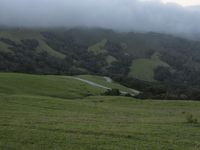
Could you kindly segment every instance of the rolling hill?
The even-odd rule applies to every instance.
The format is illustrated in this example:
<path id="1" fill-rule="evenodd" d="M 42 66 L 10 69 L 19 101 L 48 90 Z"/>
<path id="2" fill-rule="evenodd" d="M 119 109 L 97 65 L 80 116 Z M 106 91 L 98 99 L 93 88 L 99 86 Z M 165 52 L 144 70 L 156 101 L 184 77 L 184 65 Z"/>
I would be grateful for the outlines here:
<path id="1" fill-rule="evenodd" d="M 113 81 L 108 82 L 106 79 L 111 79 L 106 77 L 88 75 L 72 76 L 66 76 L 44 75 L 32 75 L 28 74 L 8 73 L 0 73 L 0 94 L 19 95 L 45 96 L 59 98 L 75 99 L 79 98 L 83 98 L 87 96 L 98 96 L 102 94 L 108 89 L 118 89 L 123 92 L 126 92 L 132 94 L 138 94 L 139 92 L 121 85 L 120 84 Z"/>
<path id="2" fill-rule="evenodd" d="M 52 97 L 63 98 L 68 98 L 72 99 L 77 98 L 82 98 L 89 95 L 100 95 L 104 91 L 106 90 L 96 87 L 94 87 L 83 82 L 81 82 L 68 76 L 55 76 L 47 75 L 49 76 L 41 75 L 32 75 L 24 74 L 4 73 L 0 73 L 0 94 L 18 95 L 47 96 Z"/>

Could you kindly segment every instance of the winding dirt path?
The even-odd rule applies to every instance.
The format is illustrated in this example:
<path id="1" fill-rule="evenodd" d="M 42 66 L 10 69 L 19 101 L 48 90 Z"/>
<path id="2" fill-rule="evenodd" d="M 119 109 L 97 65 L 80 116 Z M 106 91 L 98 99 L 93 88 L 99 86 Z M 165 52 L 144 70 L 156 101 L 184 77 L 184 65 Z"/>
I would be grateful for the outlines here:
<path id="1" fill-rule="evenodd" d="M 108 90 L 112 89 L 110 88 L 105 86 L 91 81 L 77 77 L 68 77 L 70 78 L 78 80 L 93 86 L 96 87 L 102 88 Z M 128 89 L 134 93 L 129 93 L 133 96 L 134 96 L 140 93 L 139 91 L 132 89 Z M 112 82 L 112 79 L 108 77 L 104 77 L 105 80 L 110 83 Z M 124 94 L 128 94 L 128 92 L 122 91 L 120 91 L 120 93 L 126 95 Z"/>

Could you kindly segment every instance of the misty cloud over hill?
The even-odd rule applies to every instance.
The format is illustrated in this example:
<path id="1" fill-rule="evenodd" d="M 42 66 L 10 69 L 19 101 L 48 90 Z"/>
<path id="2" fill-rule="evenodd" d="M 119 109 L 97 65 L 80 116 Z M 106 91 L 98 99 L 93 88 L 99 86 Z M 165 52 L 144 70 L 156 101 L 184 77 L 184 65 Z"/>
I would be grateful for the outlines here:
<path id="1" fill-rule="evenodd" d="M 170 3 L 166 4 L 162 3 L 158 0 L 151 1 L 131 0 L 0 0 L 0 25 L 11 26 L 24 26 L 33 27 L 37 26 L 42 27 L 50 26 L 48 27 L 61 26 L 76 26 L 97 27 L 108 28 L 125 31 L 152 31 L 156 32 L 177 33 L 185 34 L 190 33 L 200 33 L 200 8 L 196 6 L 197 7 L 183 7 L 179 5 L 174 3 Z"/>

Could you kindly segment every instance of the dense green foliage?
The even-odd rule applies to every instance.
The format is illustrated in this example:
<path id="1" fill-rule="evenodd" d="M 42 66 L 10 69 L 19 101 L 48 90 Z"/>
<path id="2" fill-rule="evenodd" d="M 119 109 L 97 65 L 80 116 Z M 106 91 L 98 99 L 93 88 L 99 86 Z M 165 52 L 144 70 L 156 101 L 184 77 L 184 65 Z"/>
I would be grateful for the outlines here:
<path id="1" fill-rule="evenodd" d="M 104 93 L 101 95 L 110 96 L 120 96 L 120 91 L 117 89 L 109 89 Z"/>

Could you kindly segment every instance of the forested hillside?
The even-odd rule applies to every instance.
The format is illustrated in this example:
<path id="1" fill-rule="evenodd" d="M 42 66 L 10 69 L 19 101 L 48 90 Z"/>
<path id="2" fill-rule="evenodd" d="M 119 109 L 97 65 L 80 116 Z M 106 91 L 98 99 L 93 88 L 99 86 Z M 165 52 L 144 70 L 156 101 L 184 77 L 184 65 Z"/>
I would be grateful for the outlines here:
<path id="1" fill-rule="evenodd" d="M 200 42 L 158 33 L 121 33 L 103 29 L 87 29 L 76 28 L 72 29 L 0 29 L 0 71 L 9 72 L 18 72 L 40 74 L 51 74 L 74 75 L 86 74 L 101 75 L 106 75 L 129 87 L 135 88 L 144 92 L 138 97 L 142 98 L 183 99 L 200 99 L 197 93 L 200 93 Z"/>

